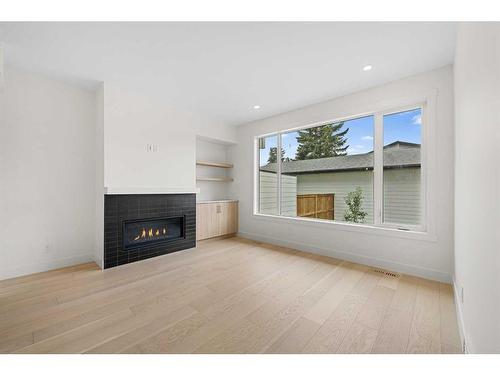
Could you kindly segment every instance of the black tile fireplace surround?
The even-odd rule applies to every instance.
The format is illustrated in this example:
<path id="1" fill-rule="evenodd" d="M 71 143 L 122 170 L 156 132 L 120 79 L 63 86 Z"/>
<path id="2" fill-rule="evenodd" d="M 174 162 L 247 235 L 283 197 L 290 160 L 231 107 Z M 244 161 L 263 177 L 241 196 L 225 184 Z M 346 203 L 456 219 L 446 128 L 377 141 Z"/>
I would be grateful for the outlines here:
<path id="1" fill-rule="evenodd" d="M 196 247 L 196 194 L 139 194 L 113 195 L 107 194 L 104 198 L 104 268 L 109 268 L 185 249 Z"/>

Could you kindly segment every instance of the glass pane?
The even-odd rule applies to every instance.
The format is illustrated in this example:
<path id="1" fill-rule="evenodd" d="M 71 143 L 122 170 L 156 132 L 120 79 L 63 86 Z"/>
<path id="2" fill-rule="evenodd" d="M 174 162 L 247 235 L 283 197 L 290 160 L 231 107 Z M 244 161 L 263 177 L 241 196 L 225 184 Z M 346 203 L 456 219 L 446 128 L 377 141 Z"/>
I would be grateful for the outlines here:
<path id="1" fill-rule="evenodd" d="M 421 136 L 422 108 L 411 110 L 383 116 L 384 138 L 384 149 L 383 153 L 384 167 L 383 182 L 384 186 L 383 193 L 383 220 L 387 223 L 418 225 L 421 223 Z"/>
<path id="2" fill-rule="evenodd" d="M 374 119 L 372 115 L 366 117 L 280 134 L 283 153 L 281 183 L 282 215 L 319 219 L 361 223 L 373 223 L 373 153 Z"/>
<path id="3" fill-rule="evenodd" d="M 277 168 L 276 158 L 277 154 L 277 135 L 259 138 L 258 144 L 259 150 L 259 213 L 278 215 L 278 191 Z"/>

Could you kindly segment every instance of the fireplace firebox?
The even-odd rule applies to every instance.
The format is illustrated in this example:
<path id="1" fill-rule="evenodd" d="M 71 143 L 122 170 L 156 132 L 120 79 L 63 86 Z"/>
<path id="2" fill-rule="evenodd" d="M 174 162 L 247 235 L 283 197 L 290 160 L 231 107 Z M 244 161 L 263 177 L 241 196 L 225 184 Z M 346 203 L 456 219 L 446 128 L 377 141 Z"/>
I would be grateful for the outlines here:
<path id="1" fill-rule="evenodd" d="M 196 246 L 196 194 L 106 194 L 104 198 L 104 268 L 109 268 L 194 247 Z"/>
<path id="2" fill-rule="evenodd" d="M 184 216 L 180 217 L 156 218 L 145 220 L 128 220 L 123 222 L 123 247 L 126 249 L 139 247 L 152 244 L 158 244 L 167 241 L 184 237 Z"/>

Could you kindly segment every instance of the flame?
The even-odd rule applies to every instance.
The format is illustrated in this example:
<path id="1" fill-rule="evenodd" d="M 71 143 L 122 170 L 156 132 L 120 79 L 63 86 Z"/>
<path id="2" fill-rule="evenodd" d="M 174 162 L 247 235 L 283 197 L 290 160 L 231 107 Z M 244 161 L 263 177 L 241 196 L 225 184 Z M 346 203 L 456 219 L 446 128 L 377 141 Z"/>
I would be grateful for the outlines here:
<path id="1" fill-rule="evenodd" d="M 158 237 L 167 235 L 167 228 L 165 227 L 161 229 L 162 230 L 158 229 L 154 230 L 153 228 L 142 228 L 139 234 L 135 237 L 134 236 L 134 241 L 137 241 L 141 239 Z"/>

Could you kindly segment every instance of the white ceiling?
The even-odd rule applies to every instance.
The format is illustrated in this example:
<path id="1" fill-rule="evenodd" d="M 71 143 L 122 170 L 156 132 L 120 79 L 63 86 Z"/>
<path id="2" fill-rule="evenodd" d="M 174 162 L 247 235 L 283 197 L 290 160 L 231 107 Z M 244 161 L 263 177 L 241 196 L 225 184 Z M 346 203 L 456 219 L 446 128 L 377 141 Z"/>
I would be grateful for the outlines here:
<path id="1" fill-rule="evenodd" d="M 227 124 L 237 125 L 349 93 L 452 63 L 455 43 L 455 23 L 345 23 L 333 22 L 329 23 L 0 23 L 0 42 L 4 43 L 5 63 L 82 84 L 91 85 L 98 81 L 124 82 L 158 93 L 166 102 L 186 108 Z M 361 69 L 369 63 L 374 68 L 367 73 Z M 252 109 L 255 104 L 262 106 L 259 110 Z"/>

